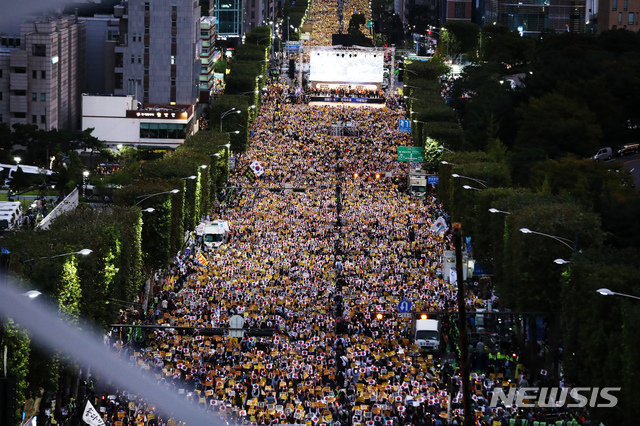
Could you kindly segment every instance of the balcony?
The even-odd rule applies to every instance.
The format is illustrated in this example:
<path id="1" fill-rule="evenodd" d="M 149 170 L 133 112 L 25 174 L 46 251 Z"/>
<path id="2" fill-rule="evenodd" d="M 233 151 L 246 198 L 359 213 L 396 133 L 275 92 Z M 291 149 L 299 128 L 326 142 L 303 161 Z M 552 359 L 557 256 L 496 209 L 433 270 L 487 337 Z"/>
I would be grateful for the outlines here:
<path id="1" fill-rule="evenodd" d="M 27 81 L 28 83 L 27 74 L 25 73 L 10 73 L 10 90 L 27 90 L 28 86 Z"/>

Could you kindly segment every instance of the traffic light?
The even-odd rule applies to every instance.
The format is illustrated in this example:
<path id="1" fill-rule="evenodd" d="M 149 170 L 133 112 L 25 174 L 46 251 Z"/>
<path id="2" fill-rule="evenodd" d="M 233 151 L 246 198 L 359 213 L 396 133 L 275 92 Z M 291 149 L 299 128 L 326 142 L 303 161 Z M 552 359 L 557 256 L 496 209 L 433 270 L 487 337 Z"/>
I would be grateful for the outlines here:
<path id="1" fill-rule="evenodd" d="M 428 30 L 428 35 L 431 35 L 432 31 L 431 33 L 431 30 Z"/>

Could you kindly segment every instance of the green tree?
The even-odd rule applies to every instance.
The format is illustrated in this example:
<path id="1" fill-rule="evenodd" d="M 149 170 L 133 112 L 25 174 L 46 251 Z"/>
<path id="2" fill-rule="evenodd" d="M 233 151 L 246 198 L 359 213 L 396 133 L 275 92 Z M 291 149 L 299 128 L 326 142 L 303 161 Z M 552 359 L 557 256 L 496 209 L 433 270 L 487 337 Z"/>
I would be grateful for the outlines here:
<path id="1" fill-rule="evenodd" d="M 455 63 L 462 53 L 475 57 L 477 52 L 479 39 L 479 27 L 474 23 L 462 21 L 447 21 L 444 25 L 444 30 L 441 34 L 441 47 L 443 43 Z"/>
<path id="2" fill-rule="evenodd" d="M 532 165 L 546 157 L 551 158 L 557 158 L 572 153 L 586 158 L 597 149 L 602 132 L 595 116 L 586 105 L 557 93 L 552 93 L 539 98 L 531 98 L 528 103 L 516 109 L 519 118 L 514 160 L 514 168 L 527 172 Z M 526 160 L 524 155 L 528 155 L 530 159 Z"/>
<path id="3" fill-rule="evenodd" d="M 11 180 L 11 185 L 16 191 L 20 192 L 20 191 L 29 187 L 29 180 L 26 174 L 25 174 L 20 166 L 18 166 L 15 171 Z"/>

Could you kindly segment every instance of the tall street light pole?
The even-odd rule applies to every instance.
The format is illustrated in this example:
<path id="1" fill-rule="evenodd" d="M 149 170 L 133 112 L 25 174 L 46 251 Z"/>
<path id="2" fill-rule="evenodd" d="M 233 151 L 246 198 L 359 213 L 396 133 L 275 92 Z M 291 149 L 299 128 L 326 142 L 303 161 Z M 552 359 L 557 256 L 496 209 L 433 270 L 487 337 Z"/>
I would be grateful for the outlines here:
<path id="1" fill-rule="evenodd" d="M 461 224 L 457 222 L 453 224 L 453 235 L 455 248 L 456 258 L 457 292 L 458 312 L 458 325 L 460 336 L 460 370 L 462 381 L 463 404 L 464 416 L 464 426 L 473 426 L 473 418 L 471 410 L 471 403 L 468 354 L 466 316 L 465 291 L 463 279 L 462 244 L 462 235 Z"/>

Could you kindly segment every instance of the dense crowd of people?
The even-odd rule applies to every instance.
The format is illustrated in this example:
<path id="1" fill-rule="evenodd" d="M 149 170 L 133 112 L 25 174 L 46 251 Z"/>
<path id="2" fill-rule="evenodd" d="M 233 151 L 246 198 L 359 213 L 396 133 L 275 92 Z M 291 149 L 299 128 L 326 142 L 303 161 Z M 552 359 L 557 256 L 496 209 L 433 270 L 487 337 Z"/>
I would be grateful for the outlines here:
<path id="1" fill-rule="evenodd" d="M 236 189 L 233 201 L 213 207 L 210 216 L 226 220 L 232 225 L 230 242 L 206 256 L 205 265 L 197 261 L 198 245 L 191 240 L 188 255 L 181 253 L 172 269 L 156 283 L 156 298 L 149 311 L 121 319 L 159 326 L 149 334 L 135 329 L 126 337 L 114 332 L 109 344 L 137 364 L 141 364 L 165 386 L 221 419 L 242 424 L 383 425 L 443 425 L 446 418 L 461 425 L 461 385 L 455 341 L 455 318 L 457 289 L 442 278 L 443 252 L 451 247 L 450 235 L 431 233 L 432 222 L 443 213 L 434 196 L 423 200 L 409 197 L 399 189 L 408 165 L 396 161 L 397 146 L 410 144 L 407 134 L 397 133 L 398 119 L 406 115 L 403 109 L 346 108 L 285 103 L 286 87 L 272 84 L 264 95 L 248 151 L 238 158 L 230 182 Z M 475 348 L 473 362 L 479 371 L 474 374 L 474 411 L 481 423 L 520 415 L 513 407 L 488 408 L 487 404 L 495 387 L 510 386 L 526 377 L 505 358 L 483 356 L 484 348 Z M 444 341 L 442 354 L 429 354 L 419 351 L 410 334 L 411 319 L 400 319 L 394 314 L 401 299 L 410 301 L 416 310 L 440 311 Z M 99 407 L 105 418 L 125 424 L 176 424 L 177 420 L 134 396 L 116 392 Z M 254 331 L 241 338 L 197 332 L 201 329 L 228 329 L 231 316 L 242 316 L 245 328 Z M 354 123 L 361 131 L 358 137 L 330 137 L 329 128 L 338 121 Z M 266 172 L 252 183 L 244 173 L 252 161 L 259 161 Z M 467 296 L 468 307 L 480 306 L 484 302 L 470 292 Z M 193 327 L 194 333 L 175 330 L 176 326 Z M 543 414 L 530 412 L 529 419 Z M 297 191 L 282 191 L 286 186 Z"/>

